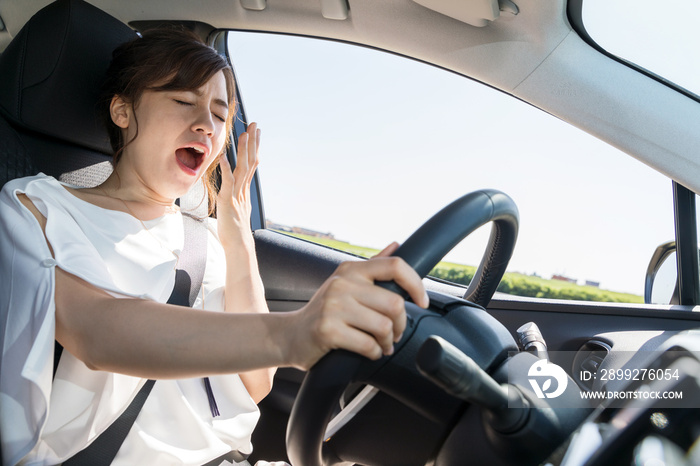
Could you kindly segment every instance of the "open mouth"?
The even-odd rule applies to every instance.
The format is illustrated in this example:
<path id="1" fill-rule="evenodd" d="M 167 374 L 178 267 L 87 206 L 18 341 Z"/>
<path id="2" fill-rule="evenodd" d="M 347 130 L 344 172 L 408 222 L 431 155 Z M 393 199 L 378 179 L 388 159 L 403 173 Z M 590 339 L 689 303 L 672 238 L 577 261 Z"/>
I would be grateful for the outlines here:
<path id="1" fill-rule="evenodd" d="M 205 151 L 198 147 L 185 147 L 176 150 L 176 157 L 182 166 L 192 172 L 196 172 L 203 162 L 205 157 Z"/>

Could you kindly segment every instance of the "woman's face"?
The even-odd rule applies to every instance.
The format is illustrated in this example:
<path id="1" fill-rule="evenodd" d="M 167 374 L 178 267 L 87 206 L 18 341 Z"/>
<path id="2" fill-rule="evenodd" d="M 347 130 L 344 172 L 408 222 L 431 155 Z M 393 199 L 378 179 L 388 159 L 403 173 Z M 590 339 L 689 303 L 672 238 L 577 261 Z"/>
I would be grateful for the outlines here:
<path id="1" fill-rule="evenodd" d="M 115 123 L 123 129 L 126 142 L 134 140 L 126 145 L 118 166 L 121 179 L 136 180 L 154 194 L 170 201 L 184 195 L 222 151 L 226 140 L 228 108 L 226 83 L 223 72 L 218 72 L 208 82 L 198 89 L 190 91 L 145 91 L 135 108 L 124 104 L 123 112 L 115 114 L 114 103 L 112 116 Z"/>

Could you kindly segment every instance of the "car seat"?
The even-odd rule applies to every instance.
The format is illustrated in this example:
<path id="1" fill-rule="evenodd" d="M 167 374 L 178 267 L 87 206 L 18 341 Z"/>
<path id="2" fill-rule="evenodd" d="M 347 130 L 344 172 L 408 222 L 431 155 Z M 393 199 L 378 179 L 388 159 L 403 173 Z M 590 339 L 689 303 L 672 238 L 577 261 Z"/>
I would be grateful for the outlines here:
<path id="1" fill-rule="evenodd" d="M 136 37 L 136 32 L 111 16 L 81 0 L 58 0 L 44 8 L 29 20 L 0 56 L 0 188 L 9 180 L 42 172 L 63 181 L 80 186 L 94 186 L 104 180 L 111 172 L 111 148 L 106 130 L 96 115 L 96 104 L 102 79 L 111 59 L 112 50 L 118 45 Z"/>
<path id="2" fill-rule="evenodd" d="M 113 51 L 118 45 L 138 37 L 137 33 L 124 23 L 82 0 L 57 0 L 36 13 L 25 25 L 0 56 L 0 188 L 9 180 L 42 172 L 75 186 L 90 187 L 100 184 L 112 171 L 112 151 L 107 131 L 97 112 L 97 103 L 103 78 L 111 60 Z M 198 183 L 182 200 L 181 207 L 185 216 L 185 246 L 176 275 L 176 284 L 170 303 L 188 305 L 199 290 L 206 260 L 206 230 L 197 226 L 200 218 L 207 215 L 207 203 L 202 184 Z"/>
<path id="3" fill-rule="evenodd" d="M 38 12 L 29 20 L 0 57 L 0 187 L 11 179 L 43 172 L 65 182 L 85 187 L 97 185 L 111 173 L 111 148 L 106 130 L 96 112 L 96 104 L 103 76 L 116 46 L 137 36 L 136 32 L 123 23 L 95 7 L 81 0 L 58 0 Z"/>

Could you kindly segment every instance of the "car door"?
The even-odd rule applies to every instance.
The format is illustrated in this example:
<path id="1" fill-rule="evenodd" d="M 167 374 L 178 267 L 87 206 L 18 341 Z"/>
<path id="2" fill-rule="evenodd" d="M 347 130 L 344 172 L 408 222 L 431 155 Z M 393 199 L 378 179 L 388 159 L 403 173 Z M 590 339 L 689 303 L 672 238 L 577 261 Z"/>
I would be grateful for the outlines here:
<path id="1" fill-rule="evenodd" d="M 239 125 L 256 120 L 263 131 L 260 167 L 255 191 L 260 195 L 258 214 L 254 220 L 256 245 L 270 311 L 282 312 L 302 307 L 340 262 L 370 256 L 394 239 L 400 242 L 445 204 L 465 193 L 488 187 L 508 193 L 520 208 L 520 236 L 508 271 L 487 310 L 518 340 L 518 328 L 532 321 L 537 324 L 551 356 L 584 388 L 581 371 L 586 355 L 612 350 L 635 352 L 651 342 L 656 345 L 678 332 L 698 326 L 698 314 L 693 311 L 698 297 L 695 194 L 618 150 L 517 99 L 464 77 L 398 56 L 353 45 L 292 36 L 230 32 L 226 43 L 236 74 L 240 98 Z M 284 367 L 278 371 L 272 393 L 261 403 L 262 418 L 254 439 L 256 458 L 283 458 L 286 422 L 304 373 Z M 681 304 L 644 304 L 644 283 L 650 258 L 658 245 L 671 240 L 684 245 L 691 271 L 683 275 Z M 481 258 L 489 233 L 488 225 L 476 231 L 441 263 L 426 282 L 427 288 L 461 297 Z"/>

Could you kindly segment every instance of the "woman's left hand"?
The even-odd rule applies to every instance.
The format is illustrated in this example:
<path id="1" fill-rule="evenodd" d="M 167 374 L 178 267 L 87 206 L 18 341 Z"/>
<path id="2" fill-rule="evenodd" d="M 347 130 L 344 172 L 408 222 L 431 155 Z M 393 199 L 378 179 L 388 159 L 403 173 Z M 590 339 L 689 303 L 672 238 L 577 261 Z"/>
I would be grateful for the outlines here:
<path id="1" fill-rule="evenodd" d="M 240 135 L 237 146 L 237 164 L 233 172 L 226 156 L 222 154 L 220 162 L 222 177 L 221 186 L 217 198 L 217 213 L 219 237 L 225 249 L 234 244 L 240 244 L 240 240 L 247 244 L 252 240 L 250 224 L 251 210 L 250 186 L 259 163 L 258 154 L 261 132 L 256 123 L 250 123 L 246 132 Z"/>
<path id="2" fill-rule="evenodd" d="M 226 260 L 225 311 L 233 313 L 268 313 L 262 281 L 259 274 L 254 241 L 251 229 L 251 213 L 252 209 L 250 191 L 252 181 L 259 163 L 258 156 L 261 132 L 256 123 L 250 123 L 246 131 L 238 139 L 236 168 L 232 171 L 227 159 L 222 155 L 221 164 L 222 180 L 217 200 L 217 223 L 219 238 L 224 249 Z M 275 369 L 270 367 L 239 373 L 241 380 L 256 403 L 263 399 L 271 390 Z"/>

